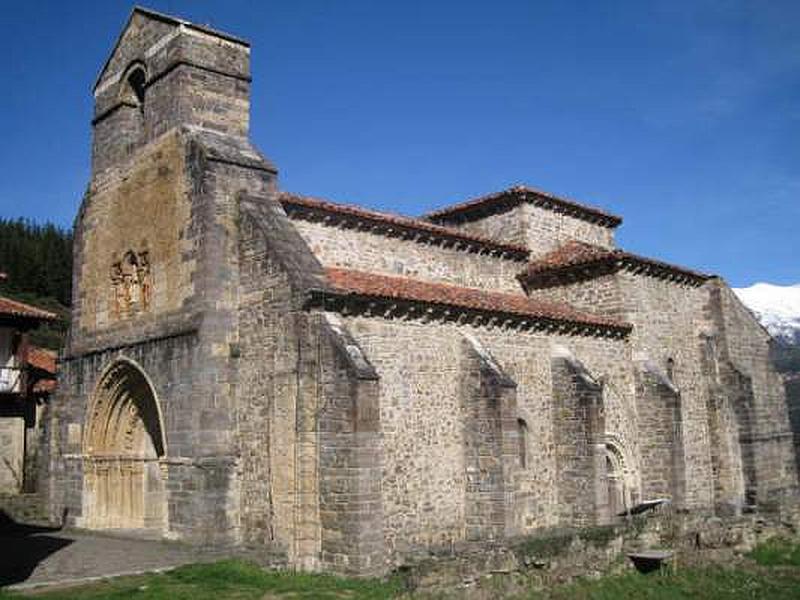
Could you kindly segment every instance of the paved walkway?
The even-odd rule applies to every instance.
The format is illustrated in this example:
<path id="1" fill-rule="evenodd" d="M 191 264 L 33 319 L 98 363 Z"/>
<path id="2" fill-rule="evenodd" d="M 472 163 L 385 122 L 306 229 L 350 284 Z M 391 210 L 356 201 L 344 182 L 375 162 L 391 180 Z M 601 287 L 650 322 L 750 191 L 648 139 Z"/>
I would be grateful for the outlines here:
<path id="1" fill-rule="evenodd" d="M 212 559 L 216 557 L 199 549 L 175 543 L 137 539 L 125 539 L 108 535 L 94 535 L 87 533 L 26 526 L 17 526 L 10 530 L 0 531 L 0 586 L 28 587 L 57 583 L 63 584 L 112 576 L 161 570 L 193 562 Z"/>

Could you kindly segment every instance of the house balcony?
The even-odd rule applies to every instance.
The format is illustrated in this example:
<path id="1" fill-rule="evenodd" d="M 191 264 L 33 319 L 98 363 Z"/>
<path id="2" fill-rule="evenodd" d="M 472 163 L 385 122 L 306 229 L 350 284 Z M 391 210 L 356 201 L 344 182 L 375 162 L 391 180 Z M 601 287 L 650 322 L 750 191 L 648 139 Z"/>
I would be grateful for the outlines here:
<path id="1" fill-rule="evenodd" d="M 12 366 L 4 366 L 0 368 L 0 394 L 20 394 L 23 390 L 23 376 L 24 370 L 22 367 Z"/>

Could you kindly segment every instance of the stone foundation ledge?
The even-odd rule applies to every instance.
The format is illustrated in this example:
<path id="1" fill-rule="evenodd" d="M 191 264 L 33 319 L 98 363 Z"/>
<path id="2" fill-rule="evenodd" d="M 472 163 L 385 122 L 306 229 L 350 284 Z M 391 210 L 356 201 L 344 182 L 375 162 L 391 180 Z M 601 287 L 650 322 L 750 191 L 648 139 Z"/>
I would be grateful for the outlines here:
<path id="1" fill-rule="evenodd" d="M 656 549 L 669 551 L 672 555 L 671 564 L 675 567 L 711 561 L 726 563 L 750 551 L 757 544 L 777 536 L 795 536 L 800 530 L 800 504 L 769 511 L 755 511 L 749 514 L 725 518 L 664 508 L 613 525 L 576 529 L 553 529 L 502 543 L 486 544 L 448 554 L 444 552 L 402 565 L 396 571 L 411 591 L 462 590 L 465 594 L 485 578 L 505 577 L 510 579 L 524 577 L 529 583 L 543 587 L 569 582 L 578 578 L 593 577 L 619 572 L 634 568 L 626 554 Z"/>

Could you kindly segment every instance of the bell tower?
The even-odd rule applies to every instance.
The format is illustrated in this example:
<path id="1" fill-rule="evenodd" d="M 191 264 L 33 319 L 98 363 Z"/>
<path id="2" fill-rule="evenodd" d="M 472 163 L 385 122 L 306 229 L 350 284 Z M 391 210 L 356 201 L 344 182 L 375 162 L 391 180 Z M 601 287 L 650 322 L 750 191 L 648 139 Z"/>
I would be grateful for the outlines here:
<path id="1" fill-rule="evenodd" d="M 139 148 L 176 126 L 191 126 L 241 138 L 247 138 L 249 128 L 250 48 L 247 42 L 226 34 L 172 17 L 137 7 L 132 12 L 94 86 L 94 99 L 92 166 L 93 176 L 121 164 Z"/>
<path id="2" fill-rule="evenodd" d="M 239 257 L 240 197 L 256 197 L 273 209 L 277 170 L 248 140 L 250 75 L 248 42 L 174 17 L 135 7 L 95 82 L 91 178 L 74 224 L 72 317 L 59 384 L 59 411 L 50 490 L 53 515 L 66 514 L 70 525 L 95 529 L 134 529 L 151 535 L 205 544 L 234 544 L 239 538 L 238 403 L 236 381 L 239 357 Z"/>

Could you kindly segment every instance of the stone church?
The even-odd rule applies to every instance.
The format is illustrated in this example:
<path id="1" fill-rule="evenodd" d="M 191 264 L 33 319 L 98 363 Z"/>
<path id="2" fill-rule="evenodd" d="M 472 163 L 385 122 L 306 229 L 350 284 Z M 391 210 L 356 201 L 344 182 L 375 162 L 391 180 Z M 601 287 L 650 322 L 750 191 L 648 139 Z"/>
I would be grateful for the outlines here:
<path id="1" fill-rule="evenodd" d="M 262 547 L 283 552 L 295 567 L 379 575 L 425 552 L 507 539 L 554 527 L 579 527 L 608 523 L 636 505 L 664 499 L 686 510 L 723 514 L 780 504 L 796 494 L 797 478 L 783 385 L 770 363 L 771 340 L 720 278 L 628 252 L 614 244 L 620 216 L 528 187 L 515 187 L 412 218 L 280 191 L 276 168 L 249 141 L 250 46 L 239 38 L 138 7 L 132 13 L 94 86 L 92 173 L 75 225 L 72 329 L 63 355 L 49 456 L 51 510 L 72 526 L 96 530 L 116 529 L 216 547 Z"/>

